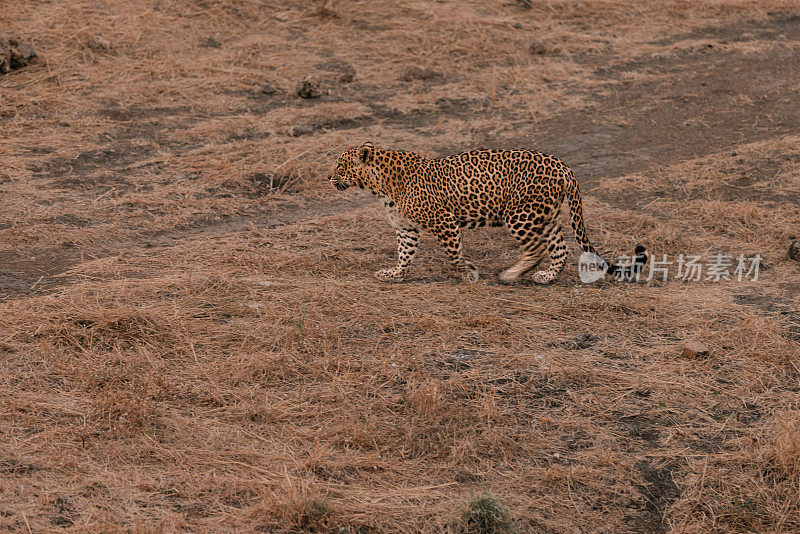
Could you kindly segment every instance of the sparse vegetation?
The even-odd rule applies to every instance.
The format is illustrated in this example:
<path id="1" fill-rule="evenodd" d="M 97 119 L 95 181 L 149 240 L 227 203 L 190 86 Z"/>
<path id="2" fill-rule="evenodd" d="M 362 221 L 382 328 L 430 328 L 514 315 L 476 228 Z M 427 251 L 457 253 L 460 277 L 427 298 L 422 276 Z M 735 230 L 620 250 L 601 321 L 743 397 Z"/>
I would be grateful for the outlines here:
<path id="1" fill-rule="evenodd" d="M 21 1 L 0 13 L 4 33 L 32 44 L 38 61 L 0 76 L 0 529 L 24 532 L 488 532 L 794 532 L 800 530 L 800 299 L 800 270 L 788 252 L 800 229 L 800 117 L 796 82 L 800 77 L 800 7 L 794 0 L 477 2 L 232 0 Z M 656 258 L 719 253 L 764 257 L 759 280 L 580 284 L 574 260 L 552 286 L 501 286 L 495 276 L 517 258 L 516 245 L 502 228 L 467 232 L 464 249 L 484 278 L 475 286 L 461 283 L 428 235 L 406 283 L 386 285 L 370 274 L 394 263 L 394 234 L 370 195 L 335 191 L 325 179 L 337 153 L 368 140 L 382 146 L 437 155 L 483 146 L 535 148 L 560 155 L 581 180 L 590 235 L 600 250 L 629 251 L 641 240 Z M 296 94 L 306 76 L 315 81 L 308 99 Z M 704 345 L 686 357 L 689 341 Z"/>
<path id="2" fill-rule="evenodd" d="M 465 534 L 503 534 L 513 532 L 508 509 L 500 502 L 496 496 L 487 492 L 472 495 L 461 514 L 460 521 L 456 526 L 454 531 Z"/>

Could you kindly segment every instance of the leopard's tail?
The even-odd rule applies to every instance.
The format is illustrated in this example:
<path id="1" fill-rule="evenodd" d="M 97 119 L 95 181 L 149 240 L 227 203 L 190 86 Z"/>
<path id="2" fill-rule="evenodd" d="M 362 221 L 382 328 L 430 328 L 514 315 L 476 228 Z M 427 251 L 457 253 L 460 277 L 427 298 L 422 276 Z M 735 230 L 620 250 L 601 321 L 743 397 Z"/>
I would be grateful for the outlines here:
<path id="1" fill-rule="evenodd" d="M 565 189 L 566 199 L 569 203 L 570 217 L 570 222 L 576 238 L 583 252 L 595 255 L 597 261 L 607 268 L 607 273 L 623 279 L 631 280 L 641 271 L 648 260 L 647 248 L 641 244 L 636 244 L 633 260 L 630 264 L 623 266 L 610 264 L 598 255 L 588 238 L 584 222 L 581 196 L 578 183 L 570 169 L 565 179 Z"/>

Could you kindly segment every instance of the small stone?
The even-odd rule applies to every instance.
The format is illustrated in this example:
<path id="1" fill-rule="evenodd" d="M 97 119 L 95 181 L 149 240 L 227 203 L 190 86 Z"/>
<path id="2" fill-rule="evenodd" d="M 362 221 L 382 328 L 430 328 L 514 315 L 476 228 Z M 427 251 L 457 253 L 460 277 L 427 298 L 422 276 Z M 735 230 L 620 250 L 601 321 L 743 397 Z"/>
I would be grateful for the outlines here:
<path id="1" fill-rule="evenodd" d="M 406 81 L 421 80 L 426 81 L 441 77 L 443 73 L 432 69 L 417 67 L 410 67 L 405 72 L 403 78 Z"/>
<path id="2" fill-rule="evenodd" d="M 88 46 L 89 48 L 97 52 L 106 52 L 111 49 L 111 45 L 109 41 L 102 37 L 98 36 L 95 36 L 90 39 Z"/>
<path id="3" fill-rule="evenodd" d="M 797 241 L 792 242 L 789 248 L 788 254 L 790 259 L 800 262 L 800 240 L 795 240 Z"/>
<path id="4" fill-rule="evenodd" d="M 12 38 L 8 40 L 0 35 L 0 73 L 7 73 L 14 69 L 18 69 L 26 66 L 34 61 L 39 56 L 30 44 L 21 40 Z"/>
<path id="5" fill-rule="evenodd" d="M 710 351 L 709 347 L 702 343 L 697 341 L 690 341 L 685 344 L 683 348 L 683 358 L 694 359 L 700 357 L 704 357 L 709 355 Z"/>
<path id="6" fill-rule="evenodd" d="M 546 54 L 551 51 L 547 44 L 541 39 L 535 39 L 529 47 L 529 53 L 536 55 L 542 55 Z"/>
<path id="7" fill-rule="evenodd" d="M 25 66 L 38 56 L 34 49 L 29 43 L 16 39 L 10 39 L 9 42 L 16 50 L 15 52 L 12 48 L 12 68 L 20 68 Z"/>
<path id="8" fill-rule="evenodd" d="M 298 126 L 293 126 L 289 128 L 288 132 L 291 137 L 298 137 L 312 134 L 314 130 L 312 127 L 305 125 L 296 125 Z"/>
<path id="9" fill-rule="evenodd" d="M 221 44 L 218 40 L 213 37 L 208 37 L 202 42 L 201 46 L 208 48 L 218 48 L 222 45 Z"/>
<path id="10" fill-rule="evenodd" d="M 304 99 L 311 99 L 320 97 L 322 93 L 320 90 L 319 83 L 311 77 L 307 77 L 298 84 L 296 91 L 297 96 Z"/>

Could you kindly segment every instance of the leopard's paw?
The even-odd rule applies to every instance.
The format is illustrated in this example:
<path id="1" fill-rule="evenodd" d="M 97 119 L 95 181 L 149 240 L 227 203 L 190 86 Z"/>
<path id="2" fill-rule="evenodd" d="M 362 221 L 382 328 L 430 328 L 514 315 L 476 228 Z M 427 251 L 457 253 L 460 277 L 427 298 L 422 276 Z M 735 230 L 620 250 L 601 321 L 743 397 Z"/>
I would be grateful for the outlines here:
<path id="1" fill-rule="evenodd" d="M 532 278 L 534 282 L 538 284 L 545 285 L 549 284 L 555 279 L 555 275 L 547 271 L 538 271 L 533 274 Z"/>
<path id="2" fill-rule="evenodd" d="M 499 281 L 504 284 L 513 284 L 519 277 L 519 273 L 512 269 L 508 269 L 500 273 L 499 277 Z"/>
<path id="3" fill-rule="evenodd" d="M 470 268 L 464 276 L 464 280 L 469 283 L 473 283 L 477 282 L 480 278 L 479 272 L 474 266 L 470 266 Z"/>
<path id="4" fill-rule="evenodd" d="M 403 279 L 403 273 L 396 269 L 384 269 L 375 272 L 374 274 L 375 278 L 381 281 L 388 282 L 394 281 L 398 281 Z"/>

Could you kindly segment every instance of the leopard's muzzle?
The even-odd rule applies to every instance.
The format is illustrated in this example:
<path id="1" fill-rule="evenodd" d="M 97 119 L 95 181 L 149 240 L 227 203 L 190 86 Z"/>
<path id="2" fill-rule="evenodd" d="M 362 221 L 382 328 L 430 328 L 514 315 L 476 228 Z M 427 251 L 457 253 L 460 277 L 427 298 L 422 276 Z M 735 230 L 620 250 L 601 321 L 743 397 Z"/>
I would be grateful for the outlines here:
<path id="1" fill-rule="evenodd" d="M 343 191 L 347 189 L 351 185 L 340 180 L 338 175 L 332 175 L 328 177 L 329 180 L 338 190 Z"/>

